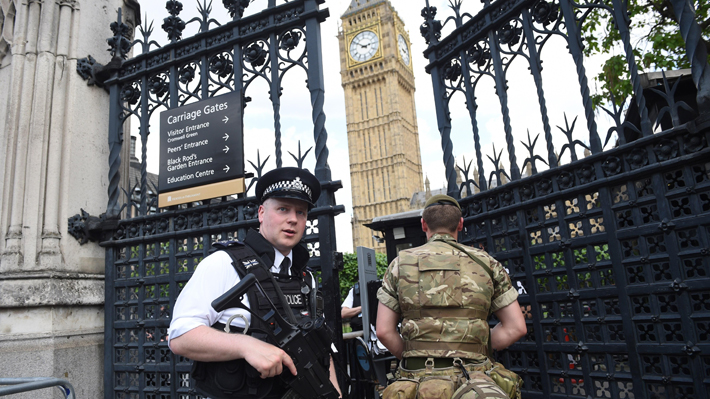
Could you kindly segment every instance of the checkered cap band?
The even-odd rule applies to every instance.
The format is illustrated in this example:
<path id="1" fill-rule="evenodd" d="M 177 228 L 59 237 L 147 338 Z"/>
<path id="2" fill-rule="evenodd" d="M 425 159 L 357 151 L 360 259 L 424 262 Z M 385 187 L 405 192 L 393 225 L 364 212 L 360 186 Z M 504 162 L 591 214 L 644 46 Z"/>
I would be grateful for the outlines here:
<path id="1" fill-rule="evenodd" d="M 296 177 L 295 179 L 291 180 L 284 180 L 274 183 L 266 188 L 263 193 L 261 197 L 266 197 L 270 194 L 275 191 L 290 191 L 301 192 L 305 193 L 308 197 L 309 201 L 313 202 L 311 188 L 305 184 L 301 181 L 300 177 Z"/>

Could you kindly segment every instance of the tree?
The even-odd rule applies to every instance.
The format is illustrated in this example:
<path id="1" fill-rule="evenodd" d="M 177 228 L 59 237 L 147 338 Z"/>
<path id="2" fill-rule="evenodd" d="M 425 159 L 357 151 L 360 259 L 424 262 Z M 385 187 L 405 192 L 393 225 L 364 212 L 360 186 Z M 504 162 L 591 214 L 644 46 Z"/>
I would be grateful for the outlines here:
<path id="1" fill-rule="evenodd" d="M 343 270 L 339 273 L 341 298 L 345 298 L 347 295 L 350 289 L 358 280 L 358 274 L 357 255 L 354 253 L 343 253 L 344 265 Z M 381 279 L 387 268 L 388 264 L 386 255 L 381 253 L 376 253 L 377 276 Z"/>
<path id="2" fill-rule="evenodd" d="M 690 62 L 686 56 L 686 50 L 670 0 L 628 0 L 628 13 L 629 25 L 632 35 L 642 35 L 632 37 L 633 52 L 638 64 L 639 73 L 651 71 L 681 69 L 690 67 Z M 584 50 L 585 56 L 600 54 L 609 56 L 603 64 L 602 71 L 593 79 L 601 86 L 601 91 L 592 96 L 595 107 L 604 102 L 611 102 L 612 98 L 618 106 L 632 93 L 632 86 L 628 72 L 628 68 L 621 43 L 621 38 L 611 14 L 606 10 L 597 8 L 589 14 L 582 28 L 582 33 L 585 45 Z M 710 3 L 706 0 L 689 0 L 694 6 L 696 13 L 696 20 L 700 26 L 706 46 L 710 54 Z M 601 3 L 611 7 L 611 0 L 602 0 Z"/>

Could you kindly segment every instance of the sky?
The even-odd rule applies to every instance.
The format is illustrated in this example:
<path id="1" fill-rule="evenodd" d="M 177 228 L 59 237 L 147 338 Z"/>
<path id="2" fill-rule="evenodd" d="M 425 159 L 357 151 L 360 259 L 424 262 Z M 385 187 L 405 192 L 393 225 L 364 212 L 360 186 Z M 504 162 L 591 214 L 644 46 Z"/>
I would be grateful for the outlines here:
<path id="1" fill-rule="evenodd" d="M 341 180 L 344 188 L 336 192 L 336 202 L 345 206 L 346 213 L 336 216 L 336 238 L 338 251 L 353 252 L 351 224 L 352 212 L 344 98 L 340 75 L 340 59 L 337 35 L 341 24 L 340 17 L 350 4 L 350 0 L 326 0 L 321 8 L 329 8 L 330 16 L 321 26 L 325 96 L 326 129 L 328 134 L 329 163 L 333 180 Z M 437 125 L 431 78 L 425 71 L 427 61 L 422 54 L 427 46 L 418 30 L 422 22 L 421 9 L 426 5 L 424 0 L 389 0 L 405 24 L 411 43 L 411 52 L 416 88 L 415 99 L 424 178 L 429 178 L 432 190 L 446 186 L 441 141 Z M 588 143 L 584 113 L 573 62 L 561 38 L 553 37 L 543 50 L 543 84 L 556 147 L 560 148 L 566 139 L 556 126 L 565 126 L 565 114 L 570 124 L 578 116 L 574 137 Z M 289 152 L 297 155 L 299 139 L 302 153 L 314 146 L 313 139 L 310 98 L 305 86 L 306 73 L 296 67 L 287 73 L 281 99 L 281 123 L 284 166 L 297 166 Z M 534 84 L 526 63 L 518 57 L 507 70 L 509 106 L 519 168 L 527 155 L 520 141 L 527 141 L 528 129 L 533 140 L 540 133 L 537 150 L 545 150 L 544 136 Z M 249 162 L 257 163 L 257 152 L 262 162 L 268 157 L 266 171 L 275 167 L 273 113 L 268 94 L 268 86 L 263 80 L 257 79 L 248 87 L 246 95 L 253 98 L 245 110 L 245 156 L 247 171 L 254 171 Z M 503 164 L 508 165 L 504 130 L 499 101 L 492 80 L 483 79 L 477 89 L 477 117 L 486 174 L 493 169 L 487 155 L 503 150 Z M 457 94 L 451 99 L 452 138 L 456 163 L 461 166 L 471 161 L 476 165 L 470 118 L 463 97 Z M 140 0 L 143 22 L 154 21 L 151 39 L 163 44 L 167 42 L 167 34 L 160 28 L 163 18 L 168 17 L 164 1 Z M 152 134 L 148 142 L 148 172 L 158 173 L 158 134 Z M 223 24 L 231 20 L 220 0 L 213 0 L 211 17 Z M 187 21 L 198 15 L 197 0 L 183 0 L 182 20 Z M 453 14 L 446 1 L 433 0 L 429 3 L 438 9 L 437 19 L 444 21 Z M 463 2 L 463 11 L 475 16 L 482 6 L 480 1 Z M 589 79 L 598 73 L 600 61 L 595 60 L 584 61 Z M 598 116 L 598 131 L 603 141 L 610 122 L 603 114 Z M 266 6 L 266 0 L 256 0 L 246 9 L 245 16 L 258 12 Z M 303 166 L 312 170 L 315 164 L 314 150 L 310 150 Z M 197 23 L 190 23 L 183 33 L 184 38 L 196 33 Z M 447 22 L 442 31 L 442 38 L 453 29 L 453 22 Z M 158 120 L 151 119 L 151 129 L 157 132 Z M 561 161 L 569 161 L 568 153 Z"/>

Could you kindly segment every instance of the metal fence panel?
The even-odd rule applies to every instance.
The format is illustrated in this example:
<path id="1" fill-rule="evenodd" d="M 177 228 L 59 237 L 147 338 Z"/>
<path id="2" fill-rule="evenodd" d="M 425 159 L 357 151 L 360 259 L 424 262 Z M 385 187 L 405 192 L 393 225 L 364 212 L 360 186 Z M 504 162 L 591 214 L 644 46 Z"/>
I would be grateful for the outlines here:
<path id="1" fill-rule="evenodd" d="M 441 38 L 442 24 L 436 17 L 438 11 L 427 3 L 421 14 L 426 19 L 420 30 L 430 46 L 425 51 L 432 80 L 449 194 L 461 199 L 465 220 L 462 242 L 485 249 L 505 265 L 521 295 L 519 299 L 526 318 L 529 334 L 497 357 L 524 378 L 524 398 L 707 398 L 710 385 L 710 223 L 710 77 L 707 54 L 689 2 L 673 2 L 686 45 L 697 106 L 693 118 L 679 118 L 681 95 L 664 76 L 665 89 L 658 92 L 661 99 L 651 113 L 631 46 L 625 1 L 591 2 L 524 0 L 484 2 L 483 10 L 472 16 L 461 11 L 461 1 L 450 2 L 454 15 L 445 21 L 454 25 L 450 34 Z M 601 140 L 586 75 L 580 28 L 592 9 L 610 13 L 615 19 L 634 93 L 627 116 L 616 106 L 610 113 L 616 123 Z M 587 135 L 581 141 L 574 131 L 576 119 L 565 115 L 565 127 L 553 136 L 548 97 L 543 89 L 541 51 L 551 36 L 564 38 L 579 86 L 568 91 L 579 91 Z M 533 77 L 535 91 L 526 96 L 538 107 L 544 142 L 542 150 L 536 149 L 537 138 L 523 142 L 526 158 L 522 161 L 513 136 L 506 74 L 513 63 L 523 62 Z M 494 81 L 505 138 L 507 158 L 495 150 L 489 158 L 493 168 L 483 163 L 477 97 L 484 96 L 477 89 L 483 77 Z M 463 182 L 458 184 L 450 113 L 456 93 L 466 101 L 474 143 L 476 166 L 463 162 Z M 671 126 L 656 127 L 666 109 L 672 118 Z M 567 152 L 570 162 L 560 165 L 560 156 Z M 587 157 L 577 158 L 578 150 L 585 150 Z M 520 170 L 527 167 L 531 175 L 524 177 Z M 614 132 L 618 141 L 608 146 Z"/>
<path id="2" fill-rule="evenodd" d="M 192 362 L 171 352 L 167 344 L 167 331 L 176 298 L 201 260 L 209 254 L 212 244 L 218 240 L 243 239 L 249 227 L 258 227 L 257 204 L 253 196 L 227 197 L 158 209 L 156 189 L 146 169 L 148 136 L 151 132 L 150 118 L 153 113 L 233 91 L 241 92 L 245 103 L 260 96 L 268 98 L 273 107 L 275 136 L 274 151 L 276 167 L 282 166 L 280 99 L 287 71 L 301 68 L 307 76 L 307 94 L 311 101 L 315 165 L 309 166 L 323 186 L 323 192 L 315 208 L 310 212 L 304 241 L 312 257 L 309 265 L 320 273 L 325 297 L 337 297 L 339 285 L 335 268 L 335 245 L 334 216 L 344 211 L 344 206 L 336 204 L 334 194 L 341 186 L 340 181 L 332 181 L 328 163 L 327 133 L 325 129 L 324 94 L 319 25 L 328 15 L 327 9 L 319 9 L 322 0 L 269 1 L 263 11 L 241 18 L 249 1 L 225 0 L 224 5 L 234 20 L 222 25 L 210 16 L 212 2 L 196 2 L 201 16 L 186 22 L 179 17 L 183 5 L 177 1 L 167 1 L 168 16 L 161 26 L 171 41 L 160 48 L 151 37 L 153 27 L 146 22 L 140 29 L 142 37 L 132 42 L 119 10 L 118 20 L 110 26 L 114 35 L 109 41 L 113 62 L 101 68 L 111 74 L 99 81 L 110 92 L 109 171 L 109 199 L 101 245 L 106 248 L 105 359 L 105 398 L 133 398 L 160 399 L 197 397 L 189 376 Z M 139 182 L 134 187 L 120 188 L 121 152 L 126 122 L 131 118 L 138 123 L 141 166 Z M 248 181 L 248 192 L 265 170 L 266 159 L 245 153 L 254 173 Z M 88 58 L 80 61 L 79 74 L 98 79 L 95 60 Z M 325 310 L 328 323 L 334 325 L 339 313 L 338 303 L 329 301 Z M 182 32 L 188 24 L 198 25 L 198 34 L 182 39 Z M 263 78 L 270 91 L 250 90 L 252 83 Z M 309 150 L 302 153 L 299 147 L 294 159 L 302 168 Z M 137 54 L 128 60 L 131 48 Z"/>

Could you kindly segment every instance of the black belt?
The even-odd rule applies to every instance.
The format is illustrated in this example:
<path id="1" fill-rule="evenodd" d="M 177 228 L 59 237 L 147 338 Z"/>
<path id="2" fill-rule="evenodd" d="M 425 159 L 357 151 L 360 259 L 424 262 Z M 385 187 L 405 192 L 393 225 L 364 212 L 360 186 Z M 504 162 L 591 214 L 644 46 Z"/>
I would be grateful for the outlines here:
<path id="1" fill-rule="evenodd" d="M 430 358 L 422 357 L 410 357 L 404 359 L 403 364 L 405 369 L 411 370 L 418 369 L 422 369 L 426 368 L 426 361 Z M 445 368 L 454 366 L 454 358 L 433 358 L 433 368 Z M 479 363 L 479 361 L 470 359 L 460 359 L 464 364 Z"/>

